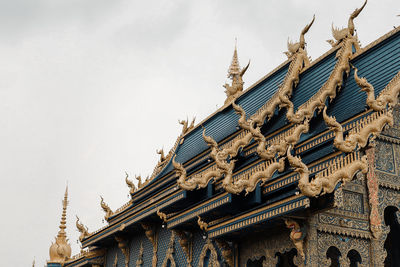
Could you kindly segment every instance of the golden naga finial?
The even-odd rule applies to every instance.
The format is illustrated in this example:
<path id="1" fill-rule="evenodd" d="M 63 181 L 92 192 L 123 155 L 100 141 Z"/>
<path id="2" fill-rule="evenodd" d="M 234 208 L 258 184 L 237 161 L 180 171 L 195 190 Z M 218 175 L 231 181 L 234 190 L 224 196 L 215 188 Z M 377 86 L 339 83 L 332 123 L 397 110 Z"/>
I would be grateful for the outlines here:
<path id="1" fill-rule="evenodd" d="M 186 134 L 188 132 L 194 128 L 195 122 L 196 117 L 194 117 L 191 122 L 190 126 L 187 125 L 189 125 L 188 122 L 188 118 L 185 120 L 178 120 L 178 123 L 182 125 L 183 125 L 182 131 L 182 135 Z"/>
<path id="2" fill-rule="evenodd" d="M 159 217 L 163 222 L 164 223 L 168 222 L 167 221 L 167 216 L 166 214 L 162 212 L 158 209 L 156 212 Z"/>
<path id="3" fill-rule="evenodd" d="M 110 216 L 111 217 L 113 214 L 112 210 L 110 208 L 104 201 L 103 197 L 101 196 L 100 195 L 101 201 L 101 207 L 106 214 L 104 218 L 107 222 Z"/>
<path id="4" fill-rule="evenodd" d="M 80 220 L 78 216 L 76 215 L 77 220 L 76 221 L 76 226 L 78 230 L 81 233 L 79 239 L 82 243 L 82 240 L 86 238 L 88 236 L 89 236 L 88 228 L 81 223 L 80 224 Z"/>
<path id="5" fill-rule="evenodd" d="M 355 31 L 355 28 L 353 20 L 357 17 L 364 8 L 367 3 L 367 0 L 365 0 L 364 4 L 359 8 L 355 9 L 350 16 L 348 22 L 348 27 L 346 28 L 338 29 L 340 28 L 335 28 L 332 22 L 332 34 L 336 42 L 333 40 L 327 40 L 327 42 L 331 44 L 333 47 L 339 44 L 345 38 L 353 36 Z"/>
<path id="6" fill-rule="evenodd" d="M 315 15 L 313 15 L 313 18 L 311 22 L 305 26 L 300 35 L 299 42 L 295 43 L 290 42 L 288 38 L 287 44 L 288 52 L 284 52 L 288 57 L 289 58 L 301 49 L 305 50 L 305 44 L 306 44 L 304 36 L 309 30 L 314 22 L 315 18 Z"/>
<path id="7" fill-rule="evenodd" d="M 159 150 L 156 150 L 156 153 L 160 155 L 160 162 L 166 161 L 165 160 L 166 158 L 165 157 L 163 148 Z"/>
<path id="8" fill-rule="evenodd" d="M 243 85 L 244 83 L 242 77 L 249 67 L 250 61 L 249 62 L 245 68 L 241 69 L 239 64 L 236 45 L 235 44 L 235 48 L 231 64 L 228 70 L 228 78 L 232 79 L 232 84 L 230 85 L 226 84 L 222 86 L 226 88 L 225 92 L 227 96 L 227 99 L 226 99 L 224 104 L 227 104 L 233 101 L 243 90 Z"/>
<path id="9" fill-rule="evenodd" d="M 64 199 L 62 202 L 63 206 L 63 209 L 59 229 L 60 227 L 60 229 L 55 239 L 55 243 L 52 243 L 49 250 L 50 258 L 50 262 L 55 263 L 61 263 L 65 261 L 69 258 L 71 257 L 71 247 L 69 243 L 68 245 L 68 242 L 65 230 L 66 228 L 66 213 L 68 202 L 68 185 L 65 192 Z"/>
<path id="10" fill-rule="evenodd" d="M 204 222 L 199 215 L 198 217 L 197 215 L 198 219 L 197 222 L 199 226 L 202 231 L 207 232 L 208 230 L 208 223 Z"/>
<path id="11" fill-rule="evenodd" d="M 130 180 L 128 178 L 129 176 L 127 172 L 124 173 L 126 174 L 125 181 L 127 185 L 130 189 L 130 194 L 132 194 L 136 191 L 136 187 L 134 183 Z"/>
<path id="12" fill-rule="evenodd" d="M 144 185 L 142 182 L 142 180 L 141 175 L 137 176 L 135 174 L 135 178 L 138 182 L 138 189 L 141 189 Z"/>

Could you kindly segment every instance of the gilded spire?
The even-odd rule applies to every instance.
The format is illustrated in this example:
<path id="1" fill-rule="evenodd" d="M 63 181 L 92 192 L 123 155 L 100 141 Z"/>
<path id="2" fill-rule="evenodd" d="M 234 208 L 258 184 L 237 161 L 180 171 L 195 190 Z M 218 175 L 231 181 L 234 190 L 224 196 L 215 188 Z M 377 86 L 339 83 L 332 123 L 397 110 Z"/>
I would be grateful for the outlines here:
<path id="1" fill-rule="evenodd" d="M 228 70 L 228 78 L 232 79 L 232 85 L 226 84 L 222 87 L 226 88 L 225 92 L 227 96 L 227 99 L 225 100 L 225 104 L 231 103 L 233 100 L 237 98 L 239 94 L 243 91 L 243 85 L 244 83 L 242 77 L 246 71 L 249 66 L 250 62 L 249 60 L 249 62 L 245 68 L 241 69 L 239 63 L 237 51 L 237 46 L 235 43 L 235 47 L 231 64 Z"/>
<path id="2" fill-rule="evenodd" d="M 230 78 L 240 73 L 240 67 L 238 59 L 237 50 L 237 41 L 235 38 L 235 47 L 231 64 L 228 70 L 228 78 Z"/>
<path id="3" fill-rule="evenodd" d="M 70 258 L 71 254 L 71 247 L 68 243 L 68 242 L 65 230 L 66 228 L 66 212 L 68 204 L 68 187 L 67 185 L 66 189 L 62 203 L 63 208 L 61 218 L 59 229 L 60 227 L 60 229 L 55 239 L 55 243 L 52 243 L 52 244 L 49 251 L 50 257 L 50 262 L 55 262 L 59 263 L 63 262 L 69 258 Z"/>

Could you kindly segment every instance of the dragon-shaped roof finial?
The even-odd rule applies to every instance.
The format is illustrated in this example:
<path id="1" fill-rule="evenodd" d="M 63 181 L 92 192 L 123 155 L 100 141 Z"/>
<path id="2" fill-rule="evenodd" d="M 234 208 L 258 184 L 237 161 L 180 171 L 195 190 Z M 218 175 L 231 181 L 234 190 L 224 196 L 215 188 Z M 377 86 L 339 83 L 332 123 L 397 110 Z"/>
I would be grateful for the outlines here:
<path id="1" fill-rule="evenodd" d="M 225 104 L 227 104 L 233 101 L 243 90 L 243 85 L 244 83 L 242 78 L 247 69 L 248 69 L 250 62 L 250 60 L 247 66 L 242 69 L 240 67 L 237 52 L 237 46 L 235 43 L 235 47 L 233 56 L 231 64 L 228 70 L 228 78 L 232 79 L 232 84 L 230 85 L 226 83 L 226 84 L 222 86 L 226 88 L 225 92 L 227 96 L 227 99 L 225 100 Z"/>
<path id="2" fill-rule="evenodd" d="M 136 187 L 134 183 L 130 180 L 128 178 L 129 176 L 127 172 L 124 173 L 126 174 L 125 181 L 130 190 L 130 194 L 132 194 L 136 191 Z"/>
<path id="3" fill-rule="evenodd" d="M 50 262 L 54 262 L 59 263 L 63 262 L 71 256 L 71 247 L 69 243 L 68 245 L 68 242 L 65 230 L 66 228 L 66 212 L 68 204 L 68 186 L 67 184 L 66 188 L 63 201 L 62 200 L 63 209 L 59 229 L 60 227 L 60 229 L 55 239 L 55 243 L 52 243 L 52 244 L 49 251 L 50 257 Z"/>
<path id="4" fill-rule="evenodd" d="M 110 208 L 104 201 L 103 197 L 101 196 L 100 195 L 101 201 L 100 203 L 101 207 L 106 214 L 104 218 L 107 222 L 110 216 L 111 217 L 113 214 L 112 210 Z"/>
<path id="5" fill-rule="evenodd" d="M 289 58 L 294 54 L 300 50 L 298 49 L 305 49 L 305 39 L 304 37 L 305 35 L 309 30 L 314 22 L 315 18 L 315 15 L 313 15 L 313 18 L 311 22 L 305 26 L 301 32 L 299 40 L 299 42 L 293 43 L 288 40 L 287 43 L 288 52 L 285 52 L 285 53 L 288 57 Z"/>
<path id="6" fill-rule="evenodd" d="M 342 40 L 346 38 L 354 35 L 355 30 L 355 26 L 353 20 L 359 15 L 366 5 L 367 4 L 367 0 L 365 0 L 364 4 L 359 8 L 355 9 L 351 14 L 348 20 L 348 24 L 347 28 L 341 28 L 343 29 L 336 28 L 334 27 L 332 22 L 332 34 L 336 42 L 333 40 L 327 40 L 327 42 L 331 44 L 333 47 L 339 44 Z"/>
<path id="7" fill-rule="evenodd" d="M 79 239 L 82 243 L 82 240 L 88 236 L 89 236 L 88 228 L 81 223 L 79 218 L 76 214 L 77 221 L 76 219 L 76 226 L 78 230 L 81 233 Z"/>

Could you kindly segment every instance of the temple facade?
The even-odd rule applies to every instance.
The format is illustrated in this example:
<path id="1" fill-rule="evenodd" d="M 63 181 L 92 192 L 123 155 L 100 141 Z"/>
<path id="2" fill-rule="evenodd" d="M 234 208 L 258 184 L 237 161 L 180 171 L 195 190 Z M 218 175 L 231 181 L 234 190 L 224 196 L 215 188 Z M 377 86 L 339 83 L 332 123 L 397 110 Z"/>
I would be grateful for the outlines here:
<path id="1" fill-rule="evenodd" d="M 102 197 L 100 204 L 105 214 L 106 226 L 91 233 L 77 218 L 76 225 L 81 234 L 82 253 L 72 256 L 65 232 L 67 192 L 64 201 L 60 229 L 55 242 L 50 249 L 50 259 L 47 266 L 137 267 L 144 266 L 254 267 L 279 266 L 400 266 L 400 108 L 399 103 L 400 81 L 400 26 L 362 48 L 355 32 L 355 22 L 366 3 L 352 12 L 344 29 L 332 27 L 333 39 L 328 41 L 333 47 L 314 61 L 310 60 L 305 47 L 306 34 L 314 23 L 314 18 L 302 29 L 298 43 L 288 43 L 287 60 L 246 90 L 243 90 L 243 77 L 250 64 L 241 69 L 235 49 L 228 75 L 232 82 L 224 85 L 227 97 L 223 106 L 200 123 L 181 121 L 182 131 L 170 152 L 158 151 L 160 159 L 151 175 L 146 180 L 137 175 L 134 183 L 127 174 L 125 180 L 132 199 L 113 212 Z"/>

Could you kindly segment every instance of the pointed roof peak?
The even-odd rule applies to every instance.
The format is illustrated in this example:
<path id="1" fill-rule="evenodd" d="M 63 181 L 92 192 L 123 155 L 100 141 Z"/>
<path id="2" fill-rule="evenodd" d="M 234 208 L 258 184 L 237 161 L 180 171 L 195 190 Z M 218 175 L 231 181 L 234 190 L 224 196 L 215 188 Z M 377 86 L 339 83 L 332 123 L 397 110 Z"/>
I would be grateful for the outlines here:
<path id="1" fill-rule="evenodd" d="M 232 61 L 230 66 L 228 70 L 228 77 L 231 76 L 235 75 L 240 73 L 240 67 L 237 52 L 237 38 L 235 38 L 235 46 Z"/>

